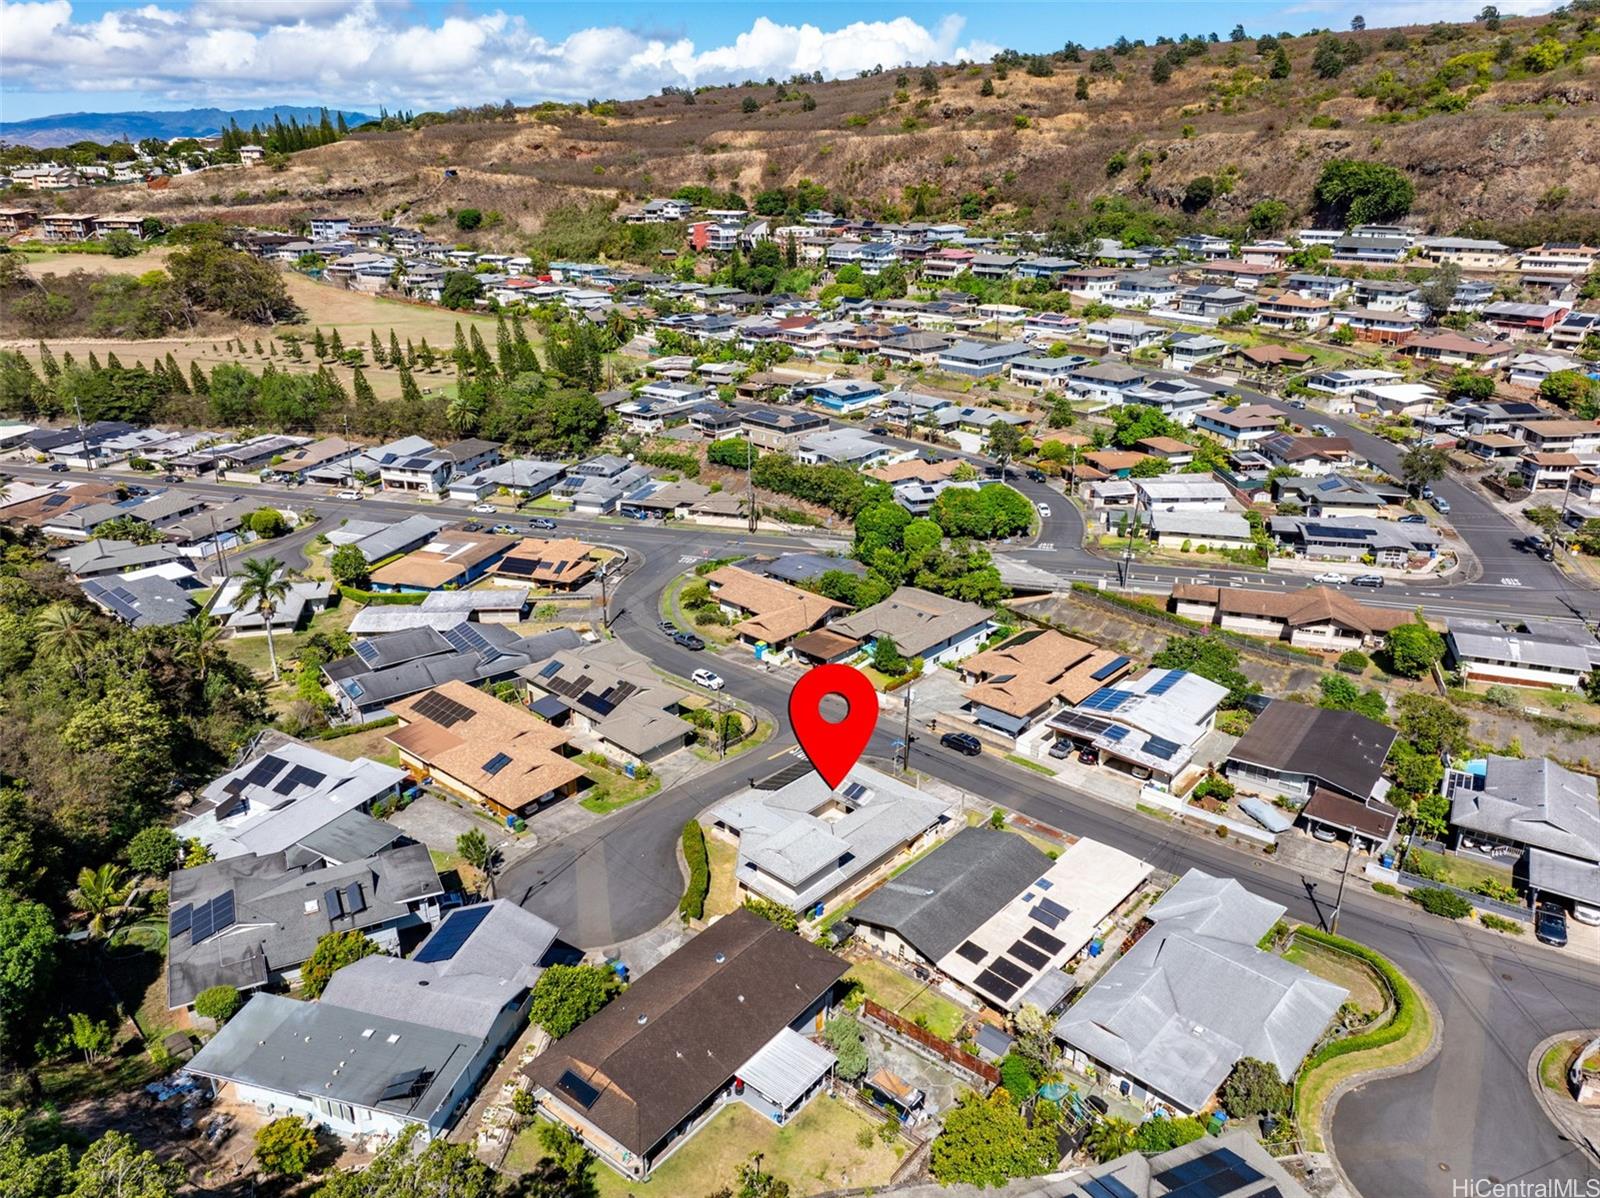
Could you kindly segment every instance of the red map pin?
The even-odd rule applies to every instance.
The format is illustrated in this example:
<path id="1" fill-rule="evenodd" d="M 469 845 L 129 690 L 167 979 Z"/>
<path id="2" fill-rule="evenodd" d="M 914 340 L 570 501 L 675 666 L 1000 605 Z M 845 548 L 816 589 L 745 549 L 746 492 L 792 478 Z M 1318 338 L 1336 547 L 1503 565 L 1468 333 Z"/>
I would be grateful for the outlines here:
<path id="1" fill-rule="evenodd" d="M 825 664 L 811 669 L 802 675 L 792 690 L 789 701 L 790 720 L 801 747 L 820 776 L 833 788 L 837 788 L 861 756 L 872 735 L 879 713 L 878 695 L 871 681 L 857 669 L 843 664 Z M 837 694 L 849 705 L 845 718 L 837 723 L 828 721 L 821 712 L 821 703 L 826 696 Z"/>

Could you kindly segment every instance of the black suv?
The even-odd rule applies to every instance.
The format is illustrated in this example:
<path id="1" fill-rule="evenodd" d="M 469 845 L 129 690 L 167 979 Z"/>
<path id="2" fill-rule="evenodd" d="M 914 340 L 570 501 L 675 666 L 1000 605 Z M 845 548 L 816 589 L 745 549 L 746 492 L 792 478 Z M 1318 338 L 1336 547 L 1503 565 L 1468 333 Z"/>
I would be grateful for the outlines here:
<path id="1" fill-rule="evenodd" d="M 1565 909 L 1555 902 L 1540 902 L 1535 914 L 1534 928 L 1536 939 L 1543 943 L 1556 947 L 1565 947 L 1568 942 L 1567 918 Z"/>
<path id="2" fill-rule="evenodd" d="M 982 751 L 982 743 L 973 735 L 960 732 L 947 732 L 939 738 L 941 745 L 968 756 L 978 756 Z"/>

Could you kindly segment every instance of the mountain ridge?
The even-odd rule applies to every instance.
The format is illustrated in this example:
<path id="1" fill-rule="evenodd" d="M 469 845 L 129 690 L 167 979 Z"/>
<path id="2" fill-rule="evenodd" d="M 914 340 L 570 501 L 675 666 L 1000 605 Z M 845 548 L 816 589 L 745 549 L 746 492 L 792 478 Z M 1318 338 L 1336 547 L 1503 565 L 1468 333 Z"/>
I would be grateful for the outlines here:
<path id="1" fill-rule="evenodd" d="M 63 146 L 79 141 L 95 141 L 103 144 L 118 140 L 138 141 L 147 138 L 203 137 L 217 134 L 232 120 L 244 128 L 269 124 L 277 117 L 287 122 L 292 117 L 302 122 L 319 120 L 322 106 L 280 105 L 246 109 L 194 108 L 178 110 L 131 110 L 120 112 L 83 112 L 56 114 L 22 120 L 0 122 L 0 141 L 40 148 Z M 344 111 L 347 122 L 353 126 L 376 118 L 362 112 Z M 329 116 L 336 116 L 340 110 L 328 107 Z"/>

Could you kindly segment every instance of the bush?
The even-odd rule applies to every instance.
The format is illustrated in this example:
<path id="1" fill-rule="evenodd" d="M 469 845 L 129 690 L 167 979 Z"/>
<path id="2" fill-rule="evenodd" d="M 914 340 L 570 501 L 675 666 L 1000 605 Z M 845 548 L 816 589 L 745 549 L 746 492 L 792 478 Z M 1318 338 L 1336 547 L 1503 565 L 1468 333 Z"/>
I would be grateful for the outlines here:
<path id="1" fill-rule="evenodd" d="M 682 834 L 682 847 L 690 875 L 686 891 L 680 902 L 680 916 L 686 920 L 696 920 L 702 918 L 710 884 L 709 862 L 704 830 L 697 820 L 690 820 L 685 824 Z"/>
<path id="2" fill-rule="evenodd" d="M 266 1173 L 295 1178 L 303 1177 L 308 1170 L 317 1148 L 316 1134 L 302 1119 L 286 1115 L 267 1124 L 256 1134 L 255 1158 Z"/>
<path id="3" fill-rule="evenodd" d="M 130 866 L 140 873 L 164 877 L 176 867 L 181 849 L 180 841 L 170 829 L 160 826 L 150 826 L 141 830 L 131 841 L 128 851 Z"/>
<path id="4" fill-rule="evenodd" d="M 1357 650 L 1347 650 L 1338 657 L 1338 666 L 1342 669 L 1355 673 L 1364 672 L 1370 663 L 1367 655 Z"/>
<path id="5" fill-rule="evenodd" d="M 1514 919 L 1503 917 L 1488 913 L 1479 913 L 1478 919 L 1486 928 L 1513 935 L 1522 935 L 1524 929 L 1522 923 Z"/>
<path id="6" fill-rule="evenodd" d="M 1147 1120 L 1138 1127 L 1134 1141 L 1137 1151 L 1150 1154 L 1165 1152 L 1200 1139 L 1206 1134 L 1205 1124 L 1198 1118 L 1190 1116 L 1178 1118 L 1155 1118 Z M 1238 1114 L 1230 1106 L 1229 1115 Z"/>
<path id="7" fill-rule="evenodd" d="M 212 1020 L 220 1026 L 233 1016 L 243 1004 L 243 999 L 240 993 L 235 987 L 228 985 L 216 985 L 199 992 L 193 1003 L 196 1014 Z"/>
<path id="8" fill-rule="evenodd" d="M 1404 892 L 1398 887 L 1389 883 L 1380 881 L 1372 883 L 1372 888 L 1374 892 L 1384 896 L 1400 898 L 1404 898 Z"/>
<path id="9" fill-rule="evenodd" d="M 794 932 L 798 930 L 799 918 L 796 912 L 777 902 L 763 898 L 752 897 L 746 899 L 743 905 L 745 909 L 787 931 Z"/>
<path id="10" fill-rule="evenodd" d="M 1454 920 L 1469 916 L 1474 909 L 1470 902 L 1453 891 L 1440 887 L 1423 887 L 1412 891 L 1409 896 L 1410 900 L 1431 914 Z"/>
<path id="11" fill-rule="evenodd" d="M 1001 1085 L 1020 1103 L 1032 1098 L 1037 1090 L 1037 1081 L 1030 1063 L 1023 1057 L 1014 1052 L 1009 1052 L 1001 1061 L 999 1067 Z"/>
<path id="12" fill-rule="evenodd" d="M 263 539 L 273 539 L 284 535 L 288 530 L 288 524 L 281 512 L 274 508 L 262 508 L 248 515 L 246 522 L 250 530 Z"/>

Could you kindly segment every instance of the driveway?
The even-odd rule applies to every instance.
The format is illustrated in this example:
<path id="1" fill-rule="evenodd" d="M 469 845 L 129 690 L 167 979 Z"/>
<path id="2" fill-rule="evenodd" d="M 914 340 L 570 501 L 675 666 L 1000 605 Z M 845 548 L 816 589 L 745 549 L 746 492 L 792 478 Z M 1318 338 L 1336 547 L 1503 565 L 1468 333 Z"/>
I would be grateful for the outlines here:
<path id="1" fill-rule="evenodd" d="M 458 836 L 467 831 L 476 830 L 483 832 L 491 845 L 503 845 L 515 838 L 510 830 L 500 823 L 455 806 L 433 794 L 424 794 L 405 808 L 390 816 L 390 821 L 412 838 L 439 852 L 455 854 Z"/>

